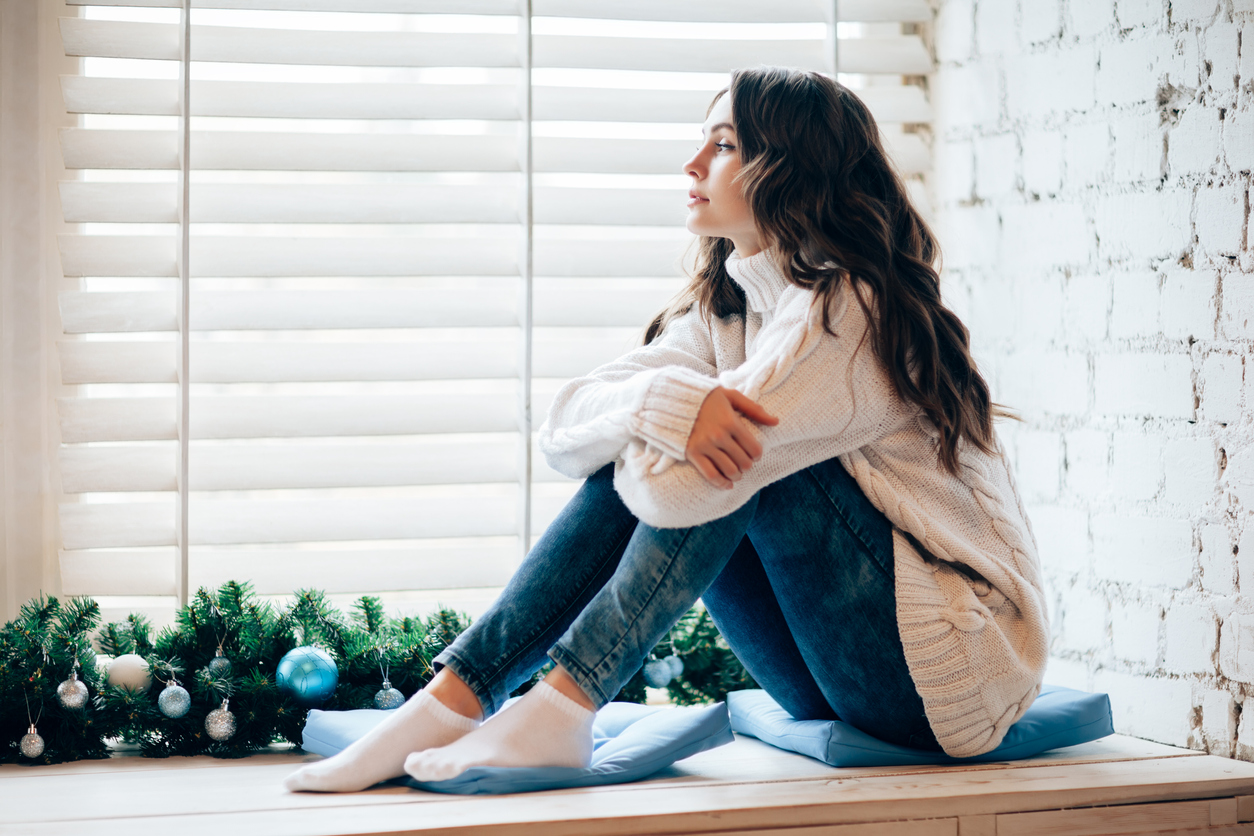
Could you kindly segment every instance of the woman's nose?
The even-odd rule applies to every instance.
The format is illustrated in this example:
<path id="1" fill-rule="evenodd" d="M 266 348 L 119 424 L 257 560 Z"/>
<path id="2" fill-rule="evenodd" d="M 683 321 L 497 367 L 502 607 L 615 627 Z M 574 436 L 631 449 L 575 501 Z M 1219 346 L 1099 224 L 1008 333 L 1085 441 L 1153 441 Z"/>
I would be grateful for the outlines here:
<path id="1" fill-rule="evenodd" d="M 684 174 L 693 177 L 700 180 L 704 169 L 700 166 L 700 150 L 687 161 L 683 165 L 682 169 Z"/>

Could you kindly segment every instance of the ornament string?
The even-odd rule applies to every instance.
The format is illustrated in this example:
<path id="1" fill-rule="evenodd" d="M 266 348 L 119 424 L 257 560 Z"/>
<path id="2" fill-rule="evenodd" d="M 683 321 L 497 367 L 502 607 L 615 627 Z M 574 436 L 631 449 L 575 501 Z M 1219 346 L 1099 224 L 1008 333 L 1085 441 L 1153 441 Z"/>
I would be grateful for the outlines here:
<path id="1" fill-rule="evenodd" d="M 42 716 L 44 707 L 41 699 L 40 703 L 40 707 L 38 715 L 32 720 L 31 716 L 28 697 L 24 688 L 23 690 L 23 695 L 26 705 L 26 709 L 29 724 L 33 727 L 37 725 Z"/>

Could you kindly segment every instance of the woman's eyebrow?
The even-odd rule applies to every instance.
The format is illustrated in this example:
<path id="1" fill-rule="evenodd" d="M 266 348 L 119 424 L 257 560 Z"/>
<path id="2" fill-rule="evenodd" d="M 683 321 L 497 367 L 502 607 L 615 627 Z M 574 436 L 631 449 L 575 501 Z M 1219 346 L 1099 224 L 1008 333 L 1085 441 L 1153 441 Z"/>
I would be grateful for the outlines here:
<path id="1" fill-rule="evenodd" d="M 724 128 L 734 131 L 734 127 L 731 123 L 721 122 L 712 126 L 707 130 L 703 125 L 702 134 L 706 136 L 708 132 L 712 132 Z"/>

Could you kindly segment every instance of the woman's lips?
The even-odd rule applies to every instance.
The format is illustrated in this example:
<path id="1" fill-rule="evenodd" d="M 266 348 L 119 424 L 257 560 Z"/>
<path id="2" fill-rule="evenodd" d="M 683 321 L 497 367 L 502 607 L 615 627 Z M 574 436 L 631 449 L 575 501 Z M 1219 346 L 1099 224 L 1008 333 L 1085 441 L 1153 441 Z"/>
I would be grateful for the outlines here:
<path id="1" fill-rule="evenodd" d="M 690 191 L 687 205 L 689 208 L 709 202 L 708 198 L 699 195 Z"/>

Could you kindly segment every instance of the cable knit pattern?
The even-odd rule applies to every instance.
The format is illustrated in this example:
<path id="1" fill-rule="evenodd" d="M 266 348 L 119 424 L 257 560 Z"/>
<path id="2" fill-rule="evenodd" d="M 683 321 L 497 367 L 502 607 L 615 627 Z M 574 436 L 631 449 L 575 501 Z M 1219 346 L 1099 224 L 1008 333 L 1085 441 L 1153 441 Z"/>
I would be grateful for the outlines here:
<path id="1" fill-rule="evenodd" d="M 864 311 L 847 289 L 834 303 L 828 319 L 835 334 L 825 332 L 813 294 L 790 283 L 768 253 L 728 259 L 727 271 L 746 293 L 747 315 L 706 321 L 694 310 L 670 323 L 660 339 L 566 385 L 555 397 L 539 443 L 550 465 L 569 476 L 582 477 L 615 460 L 615 485 L 627 506 L 642 520 L 657 527 L 688 527 L 727 515 L 765 485 L 836 455 L 894 529 L 897 619 L 909 669 L 937 738 L 948 755 L 970 756 L 994 749 L 1038 694 L 1047 654 L 1048 623 L 1034 538 L 1002 449 L 990 456 L 967 444 L 960 449 L 958 476 L 943 471 L 937 460 L 938 431 L 918 408 L 901 400 L 870 346 Z M 714 488 L 683 458 L 687 439 L 704 398 L 718 385 L 740 390 L 780 418 L 778 427 L 754 427 L 765 449 L 761 460 L 730 490 Z"/>

